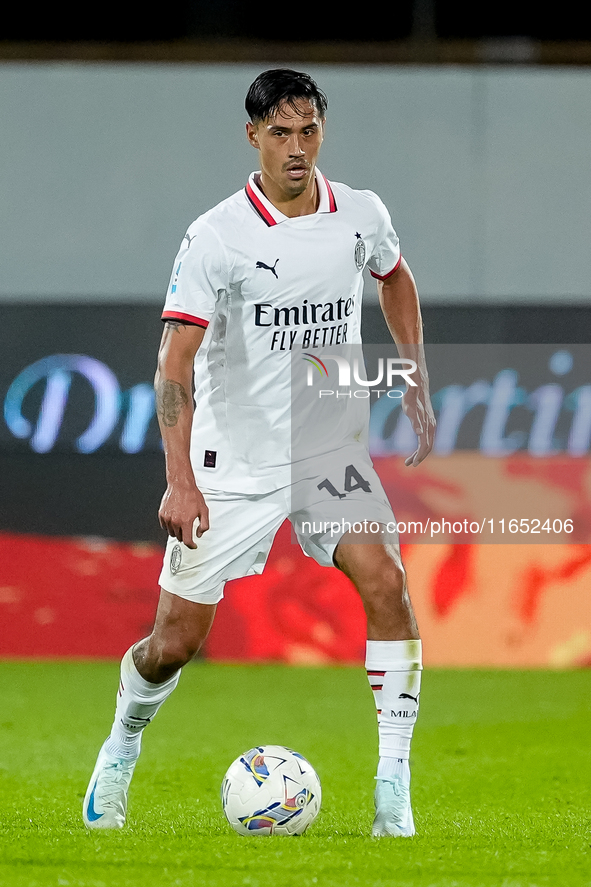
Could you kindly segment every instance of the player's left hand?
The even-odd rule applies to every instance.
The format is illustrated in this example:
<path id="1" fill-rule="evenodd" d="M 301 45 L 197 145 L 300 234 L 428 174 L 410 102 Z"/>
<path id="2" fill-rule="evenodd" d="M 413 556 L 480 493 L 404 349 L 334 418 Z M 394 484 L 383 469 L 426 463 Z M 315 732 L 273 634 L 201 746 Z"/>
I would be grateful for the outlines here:
<path id="1" fill-rule="evenodd" d="M 406 466 L 418 466 L 426 457 L 430 453 L 433 446 L 436 423 L 430 399 L 428 388 L 421 386 L 413 387 L 409 386 L 402 398 L 402 409 L 410 421 L 418 440 L 417 448 L 413 454 L 404 460 Z"/>

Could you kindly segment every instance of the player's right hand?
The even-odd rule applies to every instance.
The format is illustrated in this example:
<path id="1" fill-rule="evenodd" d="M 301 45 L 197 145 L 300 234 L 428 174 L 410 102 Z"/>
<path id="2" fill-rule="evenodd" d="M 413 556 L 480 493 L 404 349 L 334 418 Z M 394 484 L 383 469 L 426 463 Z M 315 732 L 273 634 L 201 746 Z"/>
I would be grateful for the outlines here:
<path id="1" fill-rule="evenodd" d="M 174 537 L 189 548 L 193 549 L 197 548 L 195 537 L 200 538 L 209 528 L 209 512 L 203 496 L 197 487 L 193 484 L 183 484 L 178 483 L 169 483 L 162 499 L 158 515 L 161 527 L 167 531 L 168 535 Z"/>

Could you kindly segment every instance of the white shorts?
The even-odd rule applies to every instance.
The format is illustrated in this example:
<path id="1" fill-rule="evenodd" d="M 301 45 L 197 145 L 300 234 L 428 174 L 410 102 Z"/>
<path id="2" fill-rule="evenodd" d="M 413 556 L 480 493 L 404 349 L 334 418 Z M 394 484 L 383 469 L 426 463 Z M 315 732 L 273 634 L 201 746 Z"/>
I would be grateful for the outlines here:
<path id="1" fill-rule="evenodd" d="M 382 540 L 398 545 L 392 509 L 365 447 L 343 450 L 325 463 L 326 474 L 315 460 L 313 475 L 283 488 L 256 495 L 201 489 L 209 510 L 209 529 L 196 541 L 197 549 L 191 549 L 169 536 L 159 583 L 164 590 L 189 600 L 213 605 L 222 600 L 225 581 L 262 573 L 275 536 L 285 519 L 289 518 L 302 551 L 323 566 L 333 566 L 333 555 L 341 536 L 350 531 L 361 535 L 364 528 L 375 532 L 378 525 L 390 528 Z"/>

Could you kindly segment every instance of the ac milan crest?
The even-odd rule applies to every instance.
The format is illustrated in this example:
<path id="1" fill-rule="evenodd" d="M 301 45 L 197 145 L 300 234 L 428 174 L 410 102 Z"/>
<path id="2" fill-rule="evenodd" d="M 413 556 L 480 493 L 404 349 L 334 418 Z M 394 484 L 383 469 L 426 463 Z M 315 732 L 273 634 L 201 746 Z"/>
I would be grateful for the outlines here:
<path id="1" fill-rule="evenodd" d="M 181 545 L 177 544 L 173 547 L 170 559 L 170 570 L 173 575 L 177 573 L 181 566 L 182 554 Z"/>
<path id="2" fill-rule="evenodd" d="M 365 244 L 362 238 L 360 233 L 356 233 L 356 240 L 354 253 L 356 265 L 359 270 L 363 270 L 365 263 L 366 251 Z"/>

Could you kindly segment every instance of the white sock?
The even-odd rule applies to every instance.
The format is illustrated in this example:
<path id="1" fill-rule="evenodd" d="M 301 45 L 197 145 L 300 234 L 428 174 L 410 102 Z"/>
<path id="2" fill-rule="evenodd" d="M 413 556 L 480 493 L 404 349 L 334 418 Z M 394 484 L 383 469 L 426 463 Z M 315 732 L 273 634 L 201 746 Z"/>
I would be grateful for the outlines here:
<path id="1" fill-rule="evenodd" d="M 164 682 L 159 684 L 150 683 L 141 677 L 134 663 L 132 653 L 133 648 L 130 648 L 123 657 L 121 664 L 121 678 L 118 692 L 115 718 L 105 748 L 108 753 L 121 758 L 136 759 L 140 752 L 142 731 L 153 718 L 163 703 L 176 687 L 180 676 L 180 670 Z"/>
<path id="2" fill-rule="evenodd" d="M 410 779 L 409 759 L 411 740 L 418 713 L 422 663 L 422 645 L 420 640 L 399 641 L 367 641 L 366 666 L 369 682 L 374 694 L 378 718 L 379 752 L 378 778 L 391 778 L 398 776 L 408 783 Z"/>
<path id="3" fill-rule="evenodd" d="M 406 785 L 410 785 L 410 772 L 409 761 L 405 759 L 384 756 L 379 759 L 377 771 L 377 779 L 384 779 L 401 778 Z"/>

